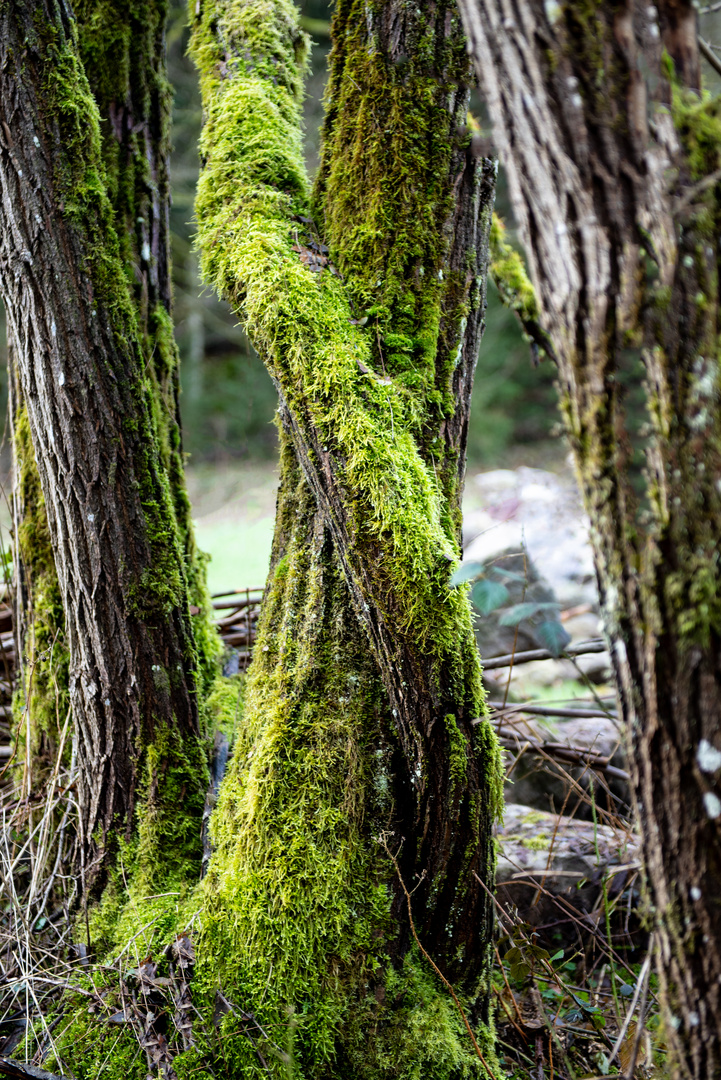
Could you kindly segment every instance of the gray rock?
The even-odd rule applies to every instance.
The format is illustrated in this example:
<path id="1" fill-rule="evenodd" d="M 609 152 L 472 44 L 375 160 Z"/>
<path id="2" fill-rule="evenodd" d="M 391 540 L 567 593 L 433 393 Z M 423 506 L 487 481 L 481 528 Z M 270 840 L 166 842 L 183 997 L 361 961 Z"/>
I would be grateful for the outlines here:
<path id="1" fill-rule="evenodd" d="M 483 562 L 506 550 L 520 550 L 524 544 L 541 578 L 545 579 L 565 609 L 587 603 L 597 606 L 597 594 L 591 549 L 588 540 L 588 521 L 583 511 L 575 481 L 571 472 L 561 476 L 546 471 L 522 467 L 516 470 L 496 470 L 475 475 L 467 482 L 468 495 L 465 502 L 464 525 L 465 559 Z"/>
<path id="2" fill-rule="evenodd" d="M 506 806 L 504 822 L 496 828 L 498 846 L 497 886 L 500 903 L 514 905 L 524 920 L 539 926 L 546 919 L 570 909 L 581 914 L 592 911 L 598 902 L 604 878 L 612 895 L 624 888 L 639 868 L 640 844 L 629 828 L 616 829 L 542 811 L 523 805 Z"/>

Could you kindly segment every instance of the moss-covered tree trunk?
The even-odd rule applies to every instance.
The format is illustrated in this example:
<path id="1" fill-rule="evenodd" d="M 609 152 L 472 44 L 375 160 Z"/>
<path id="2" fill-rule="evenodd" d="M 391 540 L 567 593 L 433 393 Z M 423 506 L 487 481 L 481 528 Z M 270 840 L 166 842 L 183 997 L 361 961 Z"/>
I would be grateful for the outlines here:
<path id="1" fill-rule="evenodd" d="M 499 798 L 498 756 L 484 711 L 479 667 L 466 595 L 448 584 L 459 555 L 460 507 L 471 384 L 484 312 L 494 166 L 470 153 L 468 60 L 457 13 L 452 4 L 338 3 L 333 20 L 334 38 L 321 169 L 312 195 L 304 172 L 299 113 L 306 42 L 294 7 L 285 0 L 223 1 L 191 6 L 193 55 L 198 63 L 206 118 L 197 213 L 204 274 L 237 309 L 277 385 L 283 457 L 272 569 L 245 701 L 245 726 L 212 823 L 215 851 L 207 876 L 197 986 L 215 987 L 258 1019 L 262 1034 L 250 1039 L 231 1014 L 224 1020 L 225 1069 L 233 1076 L 263 1075 L 259 1049 L 274 1076 L 290 1066 L 305 1078 L 487 1075 L 451 997 L 413 941 L 404 889 L 412 890 L 413 924 L 425 949 L 456 987 L 492 1068 L 488 1005 L 493 859 L 491 829 Z M 291 1056 L 285 1065 L 272 1046 Z"/>
<path id="2" fill-rule="evenodd" d="M 719 100 L 701 95 L 695 10 L 690 4 L 519 3 L 511 15 L 505 3 L 460 0 L 511 189 L 548 333 L 558 362 L 563 408 L 592 530 L 597 572 L 622 710 L 630 738 L 631 764 L 657 933 L 657 957 L 666 1007 L 667 1032 L 676 1060 L 674 1076 L 721 1076 L 721 912 L 715 890 L 721 871 L 721 420 L 719 372 L 719 276 L 721 128 Z M 628 477 L 632 449 L 621 390 L 641 356 L 649 424 L 635 449 L 645 451 L 645 491 L 635 496 Z"/>
<path id="3" fill-rule="evenodd" d="M 46 4 L 11 3 L 1 9 L 0 279 L 15 355 L 14 429 L 20 500 L 18 555 L 36 595 L 29 630 L 36 643 L 25 678 L 31 729 L 48 728 L 47 711 L 55 712 L 56 671 L 51 671 L 36 630 L 69 652 L 68 690 L 77 742 L 83 859 L 87 886 L 107 864 L 106 856 L 135 831 L 138 802 L 146 804 L 140 831 L 151 848 L 173 840 L 178 863 L 197 862 L 204 789 L 205 762 L 197 696 L 207 667 L 208 639 L 197 640 L 189 608 L 189 589 L 203 589 L 189 529 L 177 415 L 177 365 L 169 313 L 167 234 L 167 88 L 162 75 L 164 6 L 148 4 L 134 17 L 111 4 L 80 4 L 80 24 L 70 11 L 50 1 Z M 184 791 L 188 818 L 177 816 L 178 792 Z M 46 683 L 40 696 L 31 688 L 34 673 Z"/>

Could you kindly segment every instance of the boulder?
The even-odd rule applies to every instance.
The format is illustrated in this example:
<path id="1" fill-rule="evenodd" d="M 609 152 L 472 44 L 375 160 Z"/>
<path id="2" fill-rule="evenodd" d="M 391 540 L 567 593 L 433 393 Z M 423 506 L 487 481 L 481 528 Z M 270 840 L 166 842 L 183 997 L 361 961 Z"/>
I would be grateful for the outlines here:
<path id="1" fill-rule="evenodd" d="M 524 544 L 541 578 L 547 583 L 565 609 L 585 604 L 597 605 L 597 594 L 591 549 L 588 540 L 589 522 L 583 510 L 574 477 L 570 469 L 562 475 L 522 466 L 515 470 L 496 470 L 477 474 L 468 480 L 464 512 L 464 547 L 466 559 L 483 562 L 506 550 L 519 551 Z"/>
<path id="2" fill-rule="evenodd" d="M 530 807 L 516 804 L 507 806 L 503 823 L 497 826 L 496 835 L 498 845 L 497 894 L 501 905 L 513 905 L 523 921 L 533 926 L 541 926 L 552 920 L 573 922 L 573 917 L 587 917 L 598 908 L 605 880 L 608 895 L 612 898 L 631 885 L 640 867 L 640 846 L 630 827 L 616 828 L 541 811 Z"/>

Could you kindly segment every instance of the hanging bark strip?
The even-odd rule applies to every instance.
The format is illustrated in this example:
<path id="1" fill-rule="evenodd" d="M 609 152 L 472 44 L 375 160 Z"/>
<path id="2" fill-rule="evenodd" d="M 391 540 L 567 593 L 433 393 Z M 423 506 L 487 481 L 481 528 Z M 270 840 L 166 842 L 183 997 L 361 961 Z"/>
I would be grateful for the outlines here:
<path id="1" fill-rule="evenodd" d="M 710 885 L 721 875 L 721 729 L 721 566 L 721 424 L 718 349 L 721 127 L 718 101 L 701 98 L 695 10 L 687 3 L 542 4 L 539 0 L 461 0 L 461 6 L 543 313 L 558 360 L 563 409 L 592 530 L 595 561 L 621 705 L 631 745 L 630 759 L 652 901 L 658 922 L 657 958 L 666 1005 L 667 1031 L 680 1077 L 721 1076 L 721 911 Z M 646 485 L 640 501 L 634 496 L 627 472 L 632 445 L 620 389 L 641 354 L 649 425 L 638 442 L 646 457 Z"/>
<path id="2" fill-rule="evenodd" d="M 196 743 L 199 732 L 195 693 L 197 657 L 189 611 L 184 559 L 154 411 L 153 389 L 147 375 L 137 318 L 123 268 L 103 166 L 97 107 L 80 62 L 74 22 L 68 10 L 49 1 L 41 5 L 21 2 L 4 5 L 0 17 L 0 279 L 46 507 L 70 646 L 70 696 L 78 732 L 81 804 L 85 839 L 100 861 L 110 825 L 132 828 L 142 752 L 154 738 L 164 740 L 166 764 L 174 760 L 168 745 L 184 734 Z M 189 760 L 198 754 L 188 744 Z"/>

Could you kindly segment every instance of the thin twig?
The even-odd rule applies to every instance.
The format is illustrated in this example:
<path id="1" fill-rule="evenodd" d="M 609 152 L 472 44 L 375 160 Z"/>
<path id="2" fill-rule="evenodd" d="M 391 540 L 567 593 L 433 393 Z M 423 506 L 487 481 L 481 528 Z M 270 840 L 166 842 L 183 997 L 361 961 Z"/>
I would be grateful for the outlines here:
<path id="1" fill-rule="evenodd" d="M 649 938 L 649 943 L 648 952 L 643 964 L 637 980 L 633 996 L 628 1010 L 611 1053 L 608 1059 L 608 1066 L 612 1065 L 615 1058 L 625 1038 L 630 1023 L 636 1008 L 639 996 L 645 983 L 650 967 L 653 942 L 653 933 Z"/>
<path id="2" fill-rule="evenodd" d="M 555 706 L 546 706 L 521 703 L 512 703 L 504 706 L 502 702 L 489 701 L 488 706 L 496 713 L 506 716 L 516 712 L 523 712 L 532 715 L 565 718 L 593 718 L 602 719 L 609 718 L 616 719 L 616 712 L 612 709 L 574 708 Z"/>
<path id="3" fill-rule="evenodd" d="M 600 639 L 594 639 L 574 645 L 569 645 L 560 656 L 555 655 L 546 649 L 537 649 L 502 655 L 482 660 L 482 666 L 484 671 L 507 667 L 542 660 L 554 659 L 558 660 L 569 659 L 573 657 L 606 652 L 608 646 Z"/>
<path id="4" fill-rule="evenodd" d="M 647 995 L 648 995 L 649 980 L 645 980 L 642 989 L 637 1026 L 632 1052 L 626 1076 L 626 1080 L 633 1080 L 634 1072 L 640 1044 L 640 1040 L 644 1031 Z"/>
<path id="5" fill-rule="evenodd" d="M 717 73 L 721 75 L 721 61 L 716 55 L 707 41 L 699 36 L 698 40 L 699 50 L 701 54 L 714 69 Z"/>

